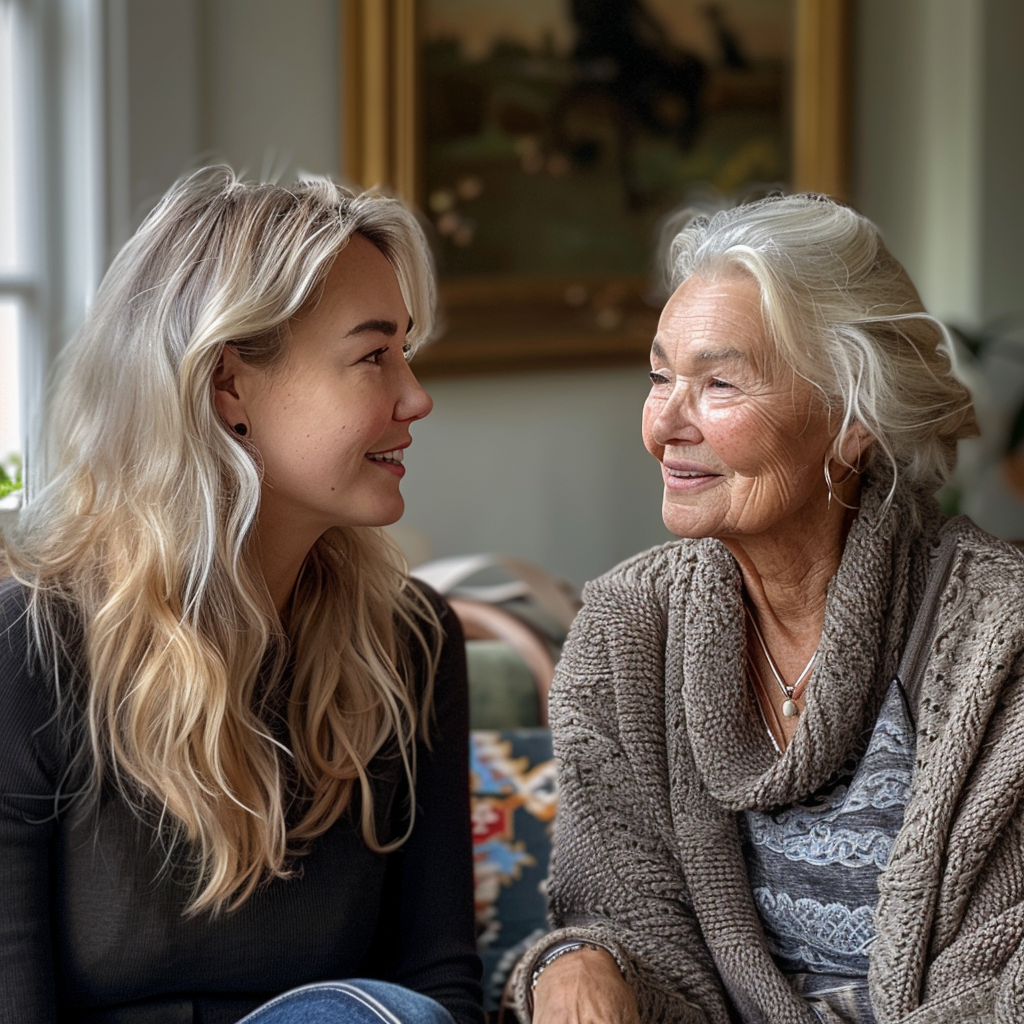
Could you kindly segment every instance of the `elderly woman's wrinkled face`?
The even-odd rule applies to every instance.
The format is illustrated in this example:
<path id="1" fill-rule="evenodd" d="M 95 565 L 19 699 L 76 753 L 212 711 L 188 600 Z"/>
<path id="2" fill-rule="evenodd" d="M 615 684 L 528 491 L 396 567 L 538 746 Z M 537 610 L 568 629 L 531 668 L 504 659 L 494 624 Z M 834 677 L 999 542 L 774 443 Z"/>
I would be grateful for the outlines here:
<path id="1" fill-rule="evenodd" d="M 710 280 L 691 276 L 673 295 L 663 311 L 651 356 L 651 390 L 644 407 L 643 432 L 646 448 L 661 462 L 664 485 L 663 515 L 666 526 L 680 537 L 742 538 L 776 531 L 780 537 L 788 530 L 804 531 L 823 513 L 828 496 L 822 467 L 832 442 L 829 418 L 810 385 L 789 370 L 770 369 L 758 287 L 752 278 L 737 274 Z"/>

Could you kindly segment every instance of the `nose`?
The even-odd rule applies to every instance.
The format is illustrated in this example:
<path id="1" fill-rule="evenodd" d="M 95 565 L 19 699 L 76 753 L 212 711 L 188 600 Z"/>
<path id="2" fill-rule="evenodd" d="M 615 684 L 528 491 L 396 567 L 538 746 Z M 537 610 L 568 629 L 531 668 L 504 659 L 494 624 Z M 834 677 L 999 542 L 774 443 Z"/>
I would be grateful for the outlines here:
<path id="1" fill-rule="evenodd" d="M 703 435 L 695 416 L 689 389 L 680 381 L 676 385 L 667 399 L 655 407 L 651 423 L 651 437 L 661 447 L 696 444 L 703 440 Z"/>
<path id="2" fill-rule="evenodd" d="M 397 399 L 395 407 L 394 418 L 401 422 L 411 422 L 425 417 L 431 412 L 433 405 L 432 399 L 419 382 L 409 364 L 403 360 L 402 367 L 399 371 L 402 375 Z"/>

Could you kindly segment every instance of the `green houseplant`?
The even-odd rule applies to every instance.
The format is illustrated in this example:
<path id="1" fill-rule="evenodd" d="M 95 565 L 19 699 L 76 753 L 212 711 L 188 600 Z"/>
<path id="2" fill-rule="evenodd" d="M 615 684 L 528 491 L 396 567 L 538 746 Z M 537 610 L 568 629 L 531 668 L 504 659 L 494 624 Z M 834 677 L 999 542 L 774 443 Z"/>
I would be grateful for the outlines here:
<path id="1" fill-rule="evenodd" d="M 20 456 L 16 454 L 12 454 L 0 462 L 0 500 L 22 489 L 22 464 Z"/>

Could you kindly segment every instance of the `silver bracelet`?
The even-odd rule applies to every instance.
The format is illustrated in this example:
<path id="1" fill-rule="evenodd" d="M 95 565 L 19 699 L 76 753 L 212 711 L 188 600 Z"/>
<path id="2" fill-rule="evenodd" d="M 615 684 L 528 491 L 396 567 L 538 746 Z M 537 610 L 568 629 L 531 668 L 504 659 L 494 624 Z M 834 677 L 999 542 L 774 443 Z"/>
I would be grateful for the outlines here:
<path id="1" fill-rule="evenodd" d="M 542 956 L 533 972 L 531 982 L 531 994 L 536 988 L 540 977 L 544 970 L 560 957 L 568 953 L 586 948 L 596 950 L 606 948 L 591 942 L 580 940 L 570 940 L 557 944 L 552 947 Z"/>

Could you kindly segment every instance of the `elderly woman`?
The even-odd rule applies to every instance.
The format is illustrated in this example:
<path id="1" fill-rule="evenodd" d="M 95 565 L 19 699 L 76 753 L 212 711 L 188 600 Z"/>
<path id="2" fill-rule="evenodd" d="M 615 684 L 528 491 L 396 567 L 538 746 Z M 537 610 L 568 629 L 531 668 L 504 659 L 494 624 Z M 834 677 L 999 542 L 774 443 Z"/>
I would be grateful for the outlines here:
<path id="1" fill-rule="evenodd" d="M 432 410 L 407 361 L 432 328 L 434 283 L 426 242 L 413 215 L 392 198 L 349 192 L 324 179 L 279 185 L 241 182 L 225 167 L 199 171 L 172 189 L 115 259 L 65 363 L 49 437 L 53 475 L 0 545 L 0 668 L 0 1022 L 88 1024 L 309 1024 L 475 1024 L 482 1020 L 474 943 L 468 783 L 468 705 L 462 635 L 447 606 L 408 578 L 379 529 L 402 515 L 401 481 L 413 424 Z"/>
<path id="2" fill-rule="evenodd" d="M 773 198 L 691 221 L 672 244 L 673 291 L 651 350 L 651 390 L 642 416 L 645 445 L 662 466 L 665 524 L 683 539 L 639 555 L 589 586 L 553 689 L 552 713 L 562 786 L 550 897 L 555 930 L 526 955 L 519 973 L 519 1002 L 534 1002 L 534 1024 L 610 1021 L 771 1024 L 1021 1021 L 1024 1015 L 1024 561 L 1015 549 L 984 534 L 963 517 L 946 522 L 932 496 L 953 468 L 957 440 L 976 430 L 968 394 L 953 376 L 940 325 L 926 313 L 908 277 L 864 217 L 818 196 Z"/>

